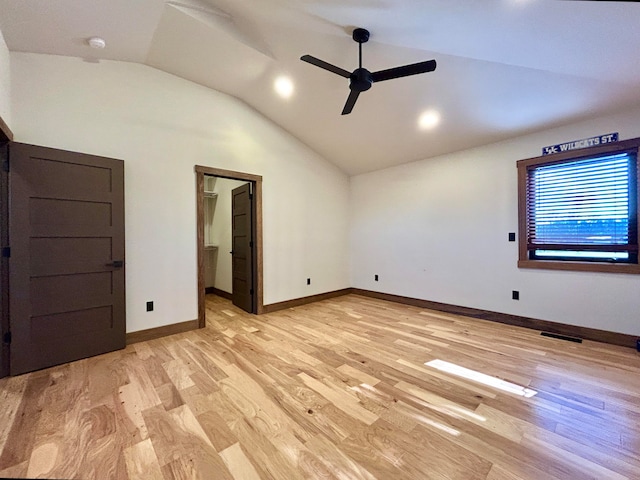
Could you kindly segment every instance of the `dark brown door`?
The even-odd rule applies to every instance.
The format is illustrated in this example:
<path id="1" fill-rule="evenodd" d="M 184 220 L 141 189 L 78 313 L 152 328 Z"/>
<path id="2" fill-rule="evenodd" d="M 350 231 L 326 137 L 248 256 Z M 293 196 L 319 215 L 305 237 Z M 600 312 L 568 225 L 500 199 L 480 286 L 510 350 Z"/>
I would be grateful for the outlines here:
<path id="1" fill-rule="evenodd" d="M 2 255 L 0 258 L 0 366 L 0 378 L 9 375 L 9 313 L 8 262 L 9 258 L 5 256 L 10 252 L 4 248 L 8 248 L 8 211 L 8 141 L 3 138 L 1 127 L 0 129 L 0 161 L 2 164 L 0 170 L 0 245 L 2 248 Z"/>
<path id="2" fill-rule="evenodd" d="M 11 254 L 9 263 L 10 323 L 12 338 L 10 349 L 10 373 L 14 375 L 123 348 L 125 343 L 124 208 L 124 166 L 123 161 L 27 145 L 11 143 L 9 152 L 10 166 L 10 238 Z"/>
<path id="3" fill-rule="evenodd" d="M 233 304 L 250 313 L 255 313 L 253 299 L 254 295 L 253 278 L 252 205 L 251 184 L 248 183 L 232 190 L 232 298 Z"/>

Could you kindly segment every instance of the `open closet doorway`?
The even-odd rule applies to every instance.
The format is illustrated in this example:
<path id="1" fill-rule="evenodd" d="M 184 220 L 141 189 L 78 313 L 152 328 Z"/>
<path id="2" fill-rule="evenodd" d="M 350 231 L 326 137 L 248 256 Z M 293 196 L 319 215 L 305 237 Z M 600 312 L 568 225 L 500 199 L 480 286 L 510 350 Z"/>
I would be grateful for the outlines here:
<path id="1" fill-rule="evenodd" d="M 205 326 L 205 297 L 208 292 L 232 299 L 235 305 L 250 313 L 260 314 L 263 310 L 262 241 L 262 176 L 201 166 L 196 166 L 198 263 L 198 317 L 200 329 Z"/>

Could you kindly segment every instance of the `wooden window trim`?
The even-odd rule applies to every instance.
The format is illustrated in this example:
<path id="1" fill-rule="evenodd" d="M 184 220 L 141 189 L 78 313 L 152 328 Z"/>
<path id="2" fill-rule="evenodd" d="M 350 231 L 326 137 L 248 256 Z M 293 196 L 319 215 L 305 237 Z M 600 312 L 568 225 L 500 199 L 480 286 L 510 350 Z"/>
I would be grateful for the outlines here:
<path id="1" fill-rule="evenodd" d="M 519 253 L 518 268 L 590 272 L 640 274 L 640 264 L 612 264 L 604 262 L 587 262 L 543 260 L 533 260 L 529 259 L 527 244 L 526 193 L 528 168 L 564 162 L 571 159 L 590 156 L 604 155 L 615 152 L 636 149 L 640 149 L 640 137 L 600 146 L 587 148 L 543 156 L 524 159 L 517 162 L 518 180 L 518 211 Z M 640 215 L 638 208 L 640 201 L 640 168 L 637 168 L 636 174 L 637 178 L 636 185 L 636 216 L 637 230 L 640 235 Z M 637 160 L 640 164 L 640 151 Z"/>

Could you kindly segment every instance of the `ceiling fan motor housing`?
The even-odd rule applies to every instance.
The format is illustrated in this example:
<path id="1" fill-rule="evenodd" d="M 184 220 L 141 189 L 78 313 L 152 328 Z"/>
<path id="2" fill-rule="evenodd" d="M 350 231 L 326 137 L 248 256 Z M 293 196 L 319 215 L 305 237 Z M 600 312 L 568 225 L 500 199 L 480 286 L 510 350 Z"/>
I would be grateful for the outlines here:
<path id="1" fill-rule="evenodd" d="M 364 68 L 358 68 L 351 74 L 350 79 L 350 89 L 355 90 L 359 92 L 363 92 L 369 90 L 373 83 L 371 72 Z"/>

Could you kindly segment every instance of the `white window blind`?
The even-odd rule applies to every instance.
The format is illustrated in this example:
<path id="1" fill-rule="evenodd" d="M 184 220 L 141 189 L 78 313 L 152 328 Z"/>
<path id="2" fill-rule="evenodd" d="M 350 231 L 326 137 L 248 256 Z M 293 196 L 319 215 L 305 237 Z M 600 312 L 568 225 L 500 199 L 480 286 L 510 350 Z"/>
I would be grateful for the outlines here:
<path id="1" fill-rule="evenodd" d="M 634 153 L 623 152 L 594 158 L 580 159 L 533 167 L 528 171 L 527 188 L 527 246 L 532 258 L 575 259 L 610 261 L 631 261 L 638 252 L 634 188 L 636 158 Z"/>

